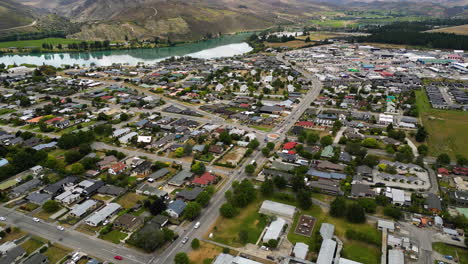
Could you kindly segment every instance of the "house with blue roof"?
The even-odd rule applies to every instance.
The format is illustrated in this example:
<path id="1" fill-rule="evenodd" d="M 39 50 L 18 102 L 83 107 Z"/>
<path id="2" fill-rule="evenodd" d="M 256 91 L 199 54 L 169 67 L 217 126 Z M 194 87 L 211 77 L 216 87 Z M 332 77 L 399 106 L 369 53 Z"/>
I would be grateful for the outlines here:
<path id="1" fill-rule="evenodd" d="M 0 160 L 0 167 L 2 167 L 8 164 L 9 163 L 7 159 L 3 158 L 1 159 Z"/>
<path id="2" fill-rule="evenodd" d="M 173 218 L 179 218 L 182 214 L 183 213 L 186 206 L 186 204 L 184 201 L 180 200 L 176 200 L 174 201 L 168 205 L 168 207 L 166 210 L 167 213 Z"/>
<path id="3" fill-rule="evenodd" d="M 315 169 L 310 169 L 306 174 L 309 176 L 316 177 L 320 178 L 327 179 L 341 180 L 346 179 L 346 175 L 341 173 L 331 172 L 325 172 L 319 171 Z"/>

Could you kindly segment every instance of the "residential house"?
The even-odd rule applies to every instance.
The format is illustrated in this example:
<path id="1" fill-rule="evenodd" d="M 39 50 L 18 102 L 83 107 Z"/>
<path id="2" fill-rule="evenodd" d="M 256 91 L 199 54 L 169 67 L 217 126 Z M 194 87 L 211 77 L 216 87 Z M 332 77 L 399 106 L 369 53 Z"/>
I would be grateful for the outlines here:
<path id="1" fill-rule="evenodd" d="M 436 195 L 432 193 L 429 193 L 426 198 L 425 201 L 425 208 L 430 211 L 434 214 L 438 214 L 442 212 L 442 207 L 440 198 Z"/>
<path id="2" fill-rule="evenodd" d="M 202 191 L 203 193 L 203 188 L 199 187 L 196 187 L 190 190 L 186 189 L 180 191 L 176 194 L 177 198 L 180 198 L 186 201 L 194 201 L 198 196 Z"/>
<path id="3" fill-rule="evenodd" d="M 148 179 L 157 180 L 165 176 L 170 173 L 169 169 L 166 168 L 162 168 L 160 169 L 155 172 L 151 174 L 147 177 Z"/>
<path id="4" fill-rule="evenodd" d="M 40 253 L 36 253 L 30 257 L 25 261 L 24 260 L 23 264 L 48 264 L 49 262 L 49 261 L 48 257 Z"/>
<path id="5" fill-rule="evenodd" d="M 185 184 L 186 181 L 192 178 L 193 174 L 193 173 L 186 171 L 184 171 L 182 170 L 174 176 L 168 181 L 168 184 L 171 185 L 179 187 Z"/>
<path id="6" fill-rule="evenodd" d="M 69 176 L 53 184 L 51 184 L 44 188 L 43 191 L 52 195 L 53 196 L 54 196 L 63 191 L 65 185 L 66 186 L 70 186 L 76 183 L 79 179 L 77 177 L 71 176 Z"/>
<path id="7" fill-rule="evenodd" d="M 206 186 L 212 184 L 217 180 L 217 176 L 215 174 L 211 174 L 213 173 L 207 171 L 200 176 L 195 178 L 192 180 L 192 184 L 198 185 L 201 186 Z"/>
<path id="8" fill-rule="evenodd" d="M 110 166 L 118 161 L 116 157 L 112 155 L 108 156 L 105 156 L 102 160 L 97 163 L 97 167 L 98 166 L 100 170 L 105 170 L 109 168 Z"/>
<path id="9" fill-rule="evenodd" d="M 37 192 L 32 192 L 34 193 L 30 193 L 26 198 L 30 203 L 33 203 L 37 205 L 42 205 L 46 202 L 51 199 L 52 196 L 50 194 Z"/>
<path id="10" fill-rule="evenodd" d="M 340 181 L 329 179 L 320 178 L 316 181 L 312 181 L 308 182 L 308 186 L 311 188 L 316 189 L 322 193 L 333 195 L 341 195 L 342 193 L 339 182 Z"/>
<path id="11" fill-rule="evenodd" d="M 127 165 L 126 164 L 122 162 L 119 162 L 114 164 L 109 167 L 108 172 L 113 175 L 117 175 L 122 173 L 127 169 Z"/>
<path id="12" fill-rule="evenodd" d="M 131 173 L 132 176 L 141 175 L 145 176 L 149 174 L 151 171 L 152 164 L 150 161 L 146 161 L 146 160 L 144 161 L 133 169 Z"/>
<path id="13" fill-rule="evenodd" d="M 334 153 L 334 150 L 332 146 L 330 145 L 327 146 L 322 150 L 321 155 L 322 158 L 329 158 L 333 157 Z"/>
<path id="14" fill-rule="evenodd" d="M 80 218 L 88 212 L 95 208 L 97 204 L 97 201 L 90 199 L 83 202 L 84 203 L 74 205 L 71 210 L 70 215 L 77 218 Z"/>
<path id="15" fill-rule="evenodd" d="M 41 180 L 40 180 L 36 178 L 26 182 L 12 189 L 10 196 L 14 197 L 18 197 L 25 194 L 30 191 L 36 188 L 42 184 Z"/>
<path id="16" fill-rule="evenodd" d="M 209 152 L 217 154 L 222 154 L 224 151 L 223 147 L 219 145 L 210 145 L 209 148 Z"/>
<path id="17" fill-rule="evenodd" d="M 166 212 L 173 218 L 179 218 L 183 213 L 186 206 L 186 204 L 184 201 L 180 200 L 176 200 L 174 201 L 167 206 Z"/>
<path id="18" fill-rule="evenodd" d="M 126 191 L 126 189 L 121 187 L 114 186 L 114 185 L 107 184 L 105 185 L 100 187 L 97 192 L 104 195 L 109 195 L 117 197 L 125 193 Z"/>
<path id="19" fill-rule="evenodd" d="M 121 206 L 119 204 L 115 203 L 109 203 L 103 208 L 96 212 L 84 222 L 89 225 L 92 226 L 97 226 L 100 224 L 109 217 L 111 216 L 119 210 L 120 210 Z"/>
<path id="20" fill-rule="evenodd" d="M 115 228 L 116 227 L 127 231 L 132 232 L 136 230 L 144 224 L 144 219 L 141 217 L 128 214 L 124 214 L 116 219 L 113 224 Z"/>
<path id="21" fill-rule="evenodd" d="M 372 190 L 369 185 L 368 185 L 356 183 L 354 184 L 352 184 L 351 192 L 351 196 L 355 198 L 366 197 L 373 197 L 376 195 L 375 191 Z"/>
<path id="22" fill-rule="evenodd" d="M 21 258 L 26 255 L 26 251 L 21 247 L 20 246 L 16 246 L 6 252 L 2 252 L 2 256 L 0 258 L 0 264 L 7 264 L 18 263 Z"/>

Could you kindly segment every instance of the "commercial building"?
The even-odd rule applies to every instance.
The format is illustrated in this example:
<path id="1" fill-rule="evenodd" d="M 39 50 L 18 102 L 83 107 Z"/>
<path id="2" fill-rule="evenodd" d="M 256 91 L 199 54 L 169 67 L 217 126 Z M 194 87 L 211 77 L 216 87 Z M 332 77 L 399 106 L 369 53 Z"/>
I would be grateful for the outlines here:
<path id="1" fill-rule="evenodd" d="M 265 200 L 262 204 L 260 209 L 259 212 L 263 214 L 269 215 L 280 216 L 289 219 L 293 219 L 294 215 L 296 211 L 296 207 L 289 205 L 268 200 Z"/>

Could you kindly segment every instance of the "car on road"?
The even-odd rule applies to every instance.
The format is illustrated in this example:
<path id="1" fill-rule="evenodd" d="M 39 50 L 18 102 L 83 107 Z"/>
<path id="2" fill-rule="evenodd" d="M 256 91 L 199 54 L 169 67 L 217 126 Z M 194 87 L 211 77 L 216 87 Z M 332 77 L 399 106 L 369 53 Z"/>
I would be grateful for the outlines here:
<path id="1" fill-rule="evenodd" d="M 196 229 L 200 227 L 200 222 L 197 222 L 194 226 L 195 230 Z"/>
<path id="2" fill-rule="evenodd" d="M 33 220 L 35 222 L 39 222 L 40 220 L 38 218 L 34 217 Z"/>
<path id="3" fill-rule="evenodd" d="M 4 217 L 0 217 L 0 221 L 6 221 L 6 218 Z"/>
<path id="4" fill-rule="evenodd" d="M 123 257 L 116 255 L 118 256 L 114 256 L 114 259 L 119 260 L 123 260 Z"/>
<path id="5" fill-rule="evenodd" d="M 455 236 L 454 236 L 450 238 L 453 240 L 456 241 L 461 241 L 461 239 Z"/>
<path id="6" fill-rule="evenodd" d="M 66 229 L 62 226 L 57 226 L 57 229 L 61 231 L 64 231 Z"/>
<path id="7" fill-rule="evenodd" d="M 187 242 L 189 238 L 188 237 L 184 237 L 182 241 L 182 244 L 188 243 Z"/>

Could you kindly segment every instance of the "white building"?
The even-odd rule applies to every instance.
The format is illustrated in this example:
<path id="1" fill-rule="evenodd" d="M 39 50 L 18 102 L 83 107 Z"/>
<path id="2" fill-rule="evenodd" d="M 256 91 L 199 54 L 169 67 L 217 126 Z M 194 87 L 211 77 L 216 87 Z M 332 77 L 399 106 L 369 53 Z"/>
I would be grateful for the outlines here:
<path id="1" fill-rule="evenodd" d="M 283 229 L 286 224 L 286 221 L 282 218 L 277 218 L 275 221 L 271 222 L 266 231 L 263 237 L 263 242 L 265 242 L 265 243 L 272 239 L 277 240 L 278 240 L 281 234 Z"/>
<path id="2" fill-rule="evenodd" d="M 90 217 L 86 220 L 86 224 L 90 225 L 91 226 L 98 226 L 102 222 L 119 210 L 121 207 L 119 204 L 115 203 L 109 203 L 108 205 L 96 212 Z"/>
<path id="3" fill-rule="evenodd" d="M 284 217 L 292 220 L 296 211 L 296 207 L 289 205 L 268 200 L 265 200 L 262 204 L 261 208 L 260 208 L 259 212 L 268 215 L 272 215 Z"/>

